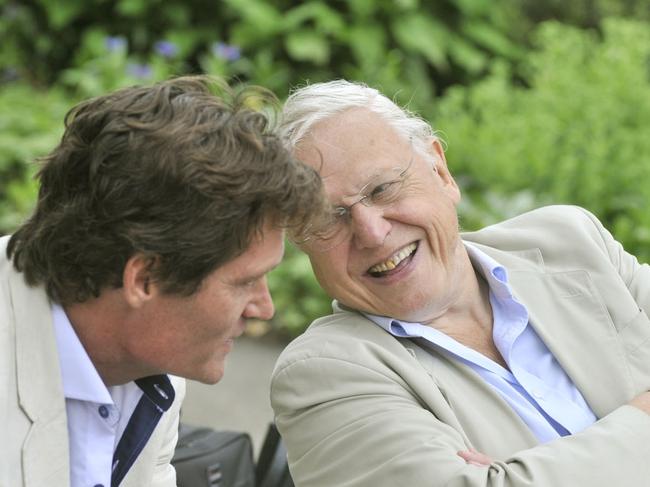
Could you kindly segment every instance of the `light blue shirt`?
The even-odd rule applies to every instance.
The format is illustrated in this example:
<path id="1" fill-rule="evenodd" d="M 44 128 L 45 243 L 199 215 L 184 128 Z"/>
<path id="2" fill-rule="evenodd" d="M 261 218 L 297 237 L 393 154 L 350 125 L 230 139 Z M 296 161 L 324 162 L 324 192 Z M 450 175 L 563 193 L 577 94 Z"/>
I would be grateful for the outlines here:
<path id="1" fill-rule="evenodd" d="M 70 468 L 70 487 L 100 486 L 105 487 L 111 486 L 114 451 L 118 442 L 126 428 L 131 416 L 143 394 L 142 390 L 133 382 L 118 386 L 106 387 L 82 345 L 62 307 L 57 304 L 52 304 L 52 312 L 63 383 L 66 406 L 69 440 Z"/>
<path id="2" fill-rule="evenodd" d="M 367 317 L 393 335 L 399 337 L 422 338 L 426 344 L 465 363 L 498 393 L 520 417 L 542 444 L 556 438 L 581 431 L 596 421 L 596 417 L 579 391 L 530 324 L 526 307 L 513 296 L 508 280 L 506 269 L 471 244 L 464 243 L 474 266 L 484 277 L 490 288 L 489 295 L 493 313 L 493 341 L 510 369 L 509 371 L 492 360 L 432 327 L 369 314 Z"/>

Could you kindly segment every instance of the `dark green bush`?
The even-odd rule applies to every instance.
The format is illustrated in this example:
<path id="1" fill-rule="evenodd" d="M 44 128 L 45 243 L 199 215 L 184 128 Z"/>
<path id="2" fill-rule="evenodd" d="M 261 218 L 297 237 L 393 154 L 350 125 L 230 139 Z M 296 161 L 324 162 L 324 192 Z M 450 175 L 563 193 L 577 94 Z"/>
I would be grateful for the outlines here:
<path id="1" fill-rule="evenodd" d="M 60 90 L 54 89 L 44 92 L 38 91 L 25 84 L 14 83 L 0 87 L 0 105 L 2 112 L 0 119 L 0 236 L 17 226 L 31 209 L 36 198 L 36 186 L 31 178 L 37 165 L 28 163 L 49 152 L 57 143 L 63 129 L 62 120 L 71 102 Z"/>
<path id="2" fill-rule="evenodd" d="M 524 86 L 512 82 L 512 73 L 502 64 L 495 65 L 490 77 L 470 87 L 454 87 L 438 102 L 434 125 L 442 131 L 448 143 L 448 162 L 464 186 L 467 202 L 462 208 L 467 228 L 475 228 L 534 206 L 547 203 L 571 203 L 587 207 L 600 217 L 627 249 L 646 261 L 650 261 L 650 141 L 645 129 L 650 125 L 650 26 L 646 23 L 623 20 L 609 20 L 604 23 L 602 37 L 595 32 L 549 23 L 542 25 L 535 36 L 538 49 L 529 53 L 523 74 Z"/>
<path id="3" fill-rule="evenodd" d="M 97 38 L 123 39 L 128 47 L 128 54 L 143 63 L 164 42 L 172 43 L 177 72 L 204 71 L 217 72 L 266 86 L 281 95 L 285 95 L 290 86 L 308 79 L 315 80 L 336 77 L 345 77 L 382 85 L 386 91 L 398 91 L 417 81 L 416 97 L 423 99 L 450 83 L 475 79 L 483 73 L 490 59 L 496 55 L 513 60 L 520 54 L 519 44 L 525 34 L 517 20 L 520 13 L 517 0 L 502 0 L 498 5 L 482 0 L 445 0 L 437 2 L 410 0 L 299 1 L 295 0 L 228 0 L 208 2 L 201 0 L 33 0 L 27 1 L 1 0 L 0 33 L 4 41 L 0 46 L 0 68 L 39 84 L 48 84 L 57 80 L 63 71 L 80 66 L 98 55 Z"/>
<path id="4" fill-rule="evenodd" d="M 295 336 L 301 333 L 313 319 L 331 313 L 331 300 L 320 287 L 314 278 L 309 260 L 305 255 L 288 242 L 283 263 L 270 273 L 268 281 L 277 311 L 274 321 L 274 325 L 290 336 Z"/>

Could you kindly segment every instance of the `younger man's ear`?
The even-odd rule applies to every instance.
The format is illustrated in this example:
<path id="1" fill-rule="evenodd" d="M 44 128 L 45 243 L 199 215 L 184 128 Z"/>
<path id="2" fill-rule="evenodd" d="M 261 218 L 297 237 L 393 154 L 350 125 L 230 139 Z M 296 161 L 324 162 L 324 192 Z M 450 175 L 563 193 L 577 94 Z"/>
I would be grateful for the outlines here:
<path id="1" fill-rule="evenodd" d="M 156 263 L 156 257 L 148 256 L 138 252 L 129 258 L 124 268 L 123 275 L 123 291 L 125 298 L 131 307 L 137 308 L 141 307 L 158 293 L 158 288 L 152 276 L 152 270 Z"/>

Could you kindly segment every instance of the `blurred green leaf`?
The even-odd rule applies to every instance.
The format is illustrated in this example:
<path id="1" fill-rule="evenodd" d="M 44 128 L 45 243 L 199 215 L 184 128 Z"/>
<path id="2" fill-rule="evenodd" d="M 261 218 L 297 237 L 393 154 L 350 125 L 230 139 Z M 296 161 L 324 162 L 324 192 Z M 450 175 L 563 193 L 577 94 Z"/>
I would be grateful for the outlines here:
<path id="1" fill-rule="evenodd" d="M 192 17 L 191 6 L 183 2 L 174 2 L 166 1 L 161 6 L 161 13 L 175 25 L 184 26 L 189 26 L 192 22 Z"/>
<path id="2" fill-rule="evenodd" d="M 463 39 L 459 37 L 455 37 L 449 44 L 449 55 L 455 62 L 466 70 L 471 73 L 478 73 L 486 67 L 487 61 L 487 57 L 485 54 Z"/>
<path id="3" fill-rule="evenodd" d="M 49 20 L 52 26 L 56 29 L 62 28 L 64 26 L 69 23 L 83 12 L 84 8 L 84 0 L 48 0 L 47 2 L 43 2 L 43 6 L 46 8 Z"/>
<path id="4" fill-rule="evenodd" d="M 356 1 L 348 2 L 348 4 L 354 17 L 360 19 L 364 21 L 369 17 L 370 17 L 381 8 L 379 4 L 376 0 L 354 0 Z"/>
<path id="5" fill-rule="evenodd" d="M 293 8 L 284 14 L 284 29 L 288 32 L 301 27 L 308 21 L 313 22 L 315 29 L 312 29 L 327 34 L 338 34 L 346 27 L 340 14 L 322 2 L 316 1 L 310 1 Z"/>
<path id="6" fill-rule="evenodd" d="M 393 32 L 401 47 L 421 54 L 433 65 L 442 69 L 447 69 L 447 61 L 446 54 L 450 38 L 450 34 L 446 27 L 442 23 L 435 20 L 424 14 L 410 14 L 398 18 L 393 22 L 392 27 Z"/>
<path id="7" fill-rule="evenodd" d="M 394 0 L 394 2 L 389 2 L 390 7 L 396 7 L 402 10 L 416 10 L 420 5 L 420 0 Z"/>
<path id="8" fill-rule="evenodd" d="M 148 7 L 150 4 L 148 0 L 119 0 L 116 8 L 119 13 L 127 17 L 135 17 L 140 16 L 146 12 Z"/>
<path id="9" fill-rule="evenodd" d="M 485 14 L 495 7 L 492 2 L 484 0 L 454 0 L 453 2 L 461 12 L 467 16 L 476 17 Z"/>
<path id="10" fill-rule="evenodd" d="M 283 20 L 280 12 L 267 2 L 260 0 L 221 0 L 233 9 L 237 14 L 241 16 L 241 23 L 233 31 L 233 40 L 239 44 L 244 45 L 250 45 L 245 41 L 255 39 L 264 38 L 282 31 Z M 234 33 L 239 31 L 239 35 Z"/>
<path id="11" fill-rule="evenodd" d="M 463 24 L 462 31 L 467 37 L 481 46 L 488 50 L 506 58 L 514 59 L 520 56 L 521 51 L 504 33 L 492 26 L 484 22 L 469 21 Z"/>
<path id="12" fill-rule="evenodd" d="M 377 25 L 369 24 L 362 24 L 348 28 L 346 41 L 351 48 L 358 63 L 372 65 L 376 65 L 385 62 L 386 50 L 387 41 L 385 31 Z"/>
<path id="13" fill-rule="evenodd" d="M 292 59 L 299 61 L 310 61 L 318 65 L 322 65 L 328 62 L 330 53 L 329 44 L 322 34 L 309 30 L 299 30 L 294 32 L 289 33 L 286 38 L 286 45 L 287 51 Z"/>

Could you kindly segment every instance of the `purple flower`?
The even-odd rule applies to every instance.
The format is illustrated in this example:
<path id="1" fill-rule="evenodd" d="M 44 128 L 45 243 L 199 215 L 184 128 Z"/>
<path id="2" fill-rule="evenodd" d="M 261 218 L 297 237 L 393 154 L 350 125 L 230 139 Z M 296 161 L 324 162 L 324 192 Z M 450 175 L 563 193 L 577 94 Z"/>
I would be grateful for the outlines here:
<path id="1" fill-rule="evenodd" d="M 147 64 L 133 63 L 129 63 L 126 68 L 127 74 L 136 78 L 143 79 L 148 79 L 152 77 L 153 73 L 152 68 Z"/>
<path id="2" fill-rule="evenodd" d="M 0 76 L 0 83 L 5 82 L 9 82 L 16 81 L 20 79 L 20 73 L 13 67 L 7 67 L 2 70 Z"/>
<path id="3" fill-rule="evenodd" d="M 2 13 L 2 16 L 8 20 L 13 20 L 18 18 L 21 13 L 21 7 L 16 6 L 18 5 L 8 4 L 4 9 Z"/>
<path id="4" fill-rule="evenodd" d="M 176 56 L 178 52 L 178 47 L 171 41 L 162 40 L 155 43 L 154 48 L 157 53 L 162 56 L 166 58 L 172 58 Z"/>
<path id="5" fill-rule="evenodd" d="M 109 36 L 105 38 L 105 46 L 108 52 L 115 52 L 124 51 L 127 46 L 126 40 L 122 37 L 113 36 Z"/>
<path id="6" fill-rule="evenodd" d="M 222 59 L 229 61 L 235 61 L 241 58 L 241 53 L 239 47 L 221 42 L 215 42 L 212 47 L 212 51 L 213 55 Z"/>

